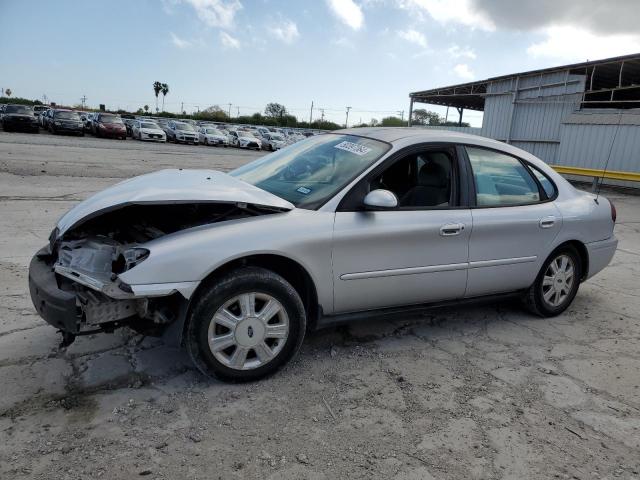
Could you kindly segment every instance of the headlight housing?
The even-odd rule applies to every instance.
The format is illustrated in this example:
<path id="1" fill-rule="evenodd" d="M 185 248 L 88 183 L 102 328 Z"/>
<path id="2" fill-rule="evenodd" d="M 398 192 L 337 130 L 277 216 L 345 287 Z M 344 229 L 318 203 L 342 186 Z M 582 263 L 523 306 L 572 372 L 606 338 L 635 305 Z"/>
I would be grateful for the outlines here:
<path id="1" fill-rule="evenodd" d="M 121 251 L 116 260 L 112 264 L 112 272 L 116 274 L 121 274 L 133 268 L 148 258 L 150 253 L 149 249 L 138 247 L 133 247 Z"/>

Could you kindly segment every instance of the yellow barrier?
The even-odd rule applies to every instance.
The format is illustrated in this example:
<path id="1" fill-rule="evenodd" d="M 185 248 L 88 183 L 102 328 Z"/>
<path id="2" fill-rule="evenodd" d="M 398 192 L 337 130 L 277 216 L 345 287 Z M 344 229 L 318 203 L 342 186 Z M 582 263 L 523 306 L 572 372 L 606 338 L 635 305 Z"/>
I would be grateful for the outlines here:
<path id="1" fill-rule="evenodd" d="M 615 171 L 595 169 L 551 165 L 558 173 L 565 174 L 591 177 L 598 178 L 604 178 L 618 180 L 631 181 L 640 182 L 640 173 Z"/>

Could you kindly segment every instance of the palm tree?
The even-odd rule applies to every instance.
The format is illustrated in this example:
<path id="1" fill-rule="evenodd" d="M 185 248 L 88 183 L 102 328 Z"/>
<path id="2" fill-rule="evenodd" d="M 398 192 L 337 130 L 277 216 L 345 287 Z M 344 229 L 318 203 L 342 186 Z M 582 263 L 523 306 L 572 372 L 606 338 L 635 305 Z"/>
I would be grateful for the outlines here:
<path id="1" fill-rule="evenodd" d="M 158 112 L 158 96 L 159 94 L 162 90 L 162 85 L 159 81 L 155 81 L 153 84 L 153 89 L 155 94 L 156 100 L 156 112 Z"/>
<path id="2" fill-rule="evenodd" d="M 11 89 L 10 88 L 6 88 L 8 89 L 5 89 L 4 94 L 5 92 L 6 97 L 10 97 L 12 93 Z"/>
<path id="3" fill-rule="evenodd" d="M 162 106 L 163 106 L 162 110 L 164 111 L 164 104 L 165 98 L 167 93 L 169 93 L 169 88 L 168 84 L 164 83 L 162 83 L 161 86 L 161 92 L 163 95 L 163 101 Z"/>
<path id="4" fill-rule="evenodd" d="M 143 106 L 145 112 L 147 113 L 149 109 L 149 106 L 145 104 L 144 107 Z"/>

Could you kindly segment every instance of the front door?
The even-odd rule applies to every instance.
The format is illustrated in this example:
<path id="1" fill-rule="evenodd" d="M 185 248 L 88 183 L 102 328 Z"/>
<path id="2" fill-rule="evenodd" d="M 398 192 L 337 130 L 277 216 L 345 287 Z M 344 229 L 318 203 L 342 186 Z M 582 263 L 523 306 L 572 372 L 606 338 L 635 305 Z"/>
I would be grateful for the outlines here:
<path id="1" fill-rule="evenodd" d="M 380 188 L 393 192 L 399 200 L 399 207 L 391 210 L 365 211 L 336 211 L 333 246 L 334 306 L 335 314 L 403 305 L 419 304 L 463 297 L 466 285 L 469 234 L 471 230 L 471 209 L 459 207 L 458 168 L 454 149 L 433 149 L 411 154 L 394 161 L 380 173 L 369 179 L 366 191 Z"/>

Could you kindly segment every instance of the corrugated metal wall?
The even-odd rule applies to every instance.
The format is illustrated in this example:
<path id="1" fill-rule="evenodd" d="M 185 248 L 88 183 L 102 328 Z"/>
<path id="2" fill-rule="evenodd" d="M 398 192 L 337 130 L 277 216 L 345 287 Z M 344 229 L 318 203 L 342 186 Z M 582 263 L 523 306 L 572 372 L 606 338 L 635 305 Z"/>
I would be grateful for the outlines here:
<path id="1" fill-rule="evenodd" d="M 550 164 L 586 168 L 603 169 L 611 151 L 611 157 L 607 166 L 608 170 L 640 173 L 640 110 L 625 110 L 621 117 L 618 111 L 593 109 L 579 110 L 585 86 L 585 76 L 571 74 L 567 70 L 550 73 L 510 78 L 488 84 L 482 128 L 435 127 L 481 135 L 510 143 L 535 155 Z M 606 180 L 607 184 L 626 184 L 630 183 Z"/>

